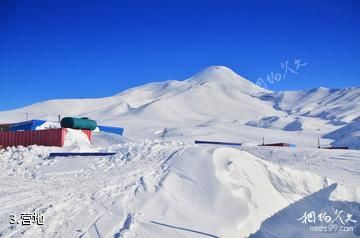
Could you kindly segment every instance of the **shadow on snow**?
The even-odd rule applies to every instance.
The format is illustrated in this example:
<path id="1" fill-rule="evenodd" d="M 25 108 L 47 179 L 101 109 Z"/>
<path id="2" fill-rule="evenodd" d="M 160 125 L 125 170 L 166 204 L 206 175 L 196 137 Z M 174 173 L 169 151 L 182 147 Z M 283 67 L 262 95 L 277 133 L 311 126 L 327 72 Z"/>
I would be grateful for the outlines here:
<path id="1" fill-rule="evenodd" d="M 290 205 L 262 222 L 260 229 L 256 233 L 251 235 L 250 238 L 284 238 L 288 237 L 295 238 L 305 238 L 314 237 L 318 238 L 322 237 L 351 238 L 351 237 L 358 238 L 360 237 L 360 204 L 356 202 L 340 201 L 331 201 L 329 198 L 331 194 L 336 188 L 337 184 L 335 183 L 296 202 Z M 318 216 L 321 214 L 326 214 L 333 220 L 338 216 L 334 214 L 342 213 L 340 217 L 345 224 L 345 225 L 338 219 L 332 223 L 331 221 L 327 223 L 324 220 L 320 221 Z M 305 212 L 308 214 L 313 211 L 315 212 L 315 221 L 305 224 L 301 222 L 304 220 L 299 218 L 303 217 Z M 332 227 L 332 231 L 310 231 L 310 227 L 316 227 L 318 226 L 323 226 L 328 228 Z M 348 212 L 352 215 L 351 220 L 354 220 L 358 222 L 345 222 Z M 346 227 L 353 227 L 352 231 L 339 231 L 341 226 L 346 230 Z M 334 233 L 334 231 L 336 224 L 338 227 L 338 231 Z"/>

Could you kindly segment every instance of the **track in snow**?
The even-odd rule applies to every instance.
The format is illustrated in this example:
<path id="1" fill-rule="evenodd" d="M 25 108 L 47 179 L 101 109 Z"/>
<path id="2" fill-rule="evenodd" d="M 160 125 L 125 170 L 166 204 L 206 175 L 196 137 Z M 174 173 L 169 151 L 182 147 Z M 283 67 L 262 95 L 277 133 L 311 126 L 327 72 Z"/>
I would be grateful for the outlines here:
<path id="1" fill-rule="evenodd" d="M 87 157 L 57 158 L 50 160 L 46 160 L 46 153 L 40 153 L 36 147 L 33 151 L 25 149 L 4 152 L 9 161 L 2 161 L 1 168 L 4 172 L 1 176 L 0 185 L 0 232 L 7 235 L 32 237 L 40 235 L 46 230 L 46 237 L 82 236 L 101 237 L 120 233 L 130 226 L 127 217 L 131 217 L 127 205 L 136 195 L 137 191 L 144 189 L 154 189 L 165 175 L 167 167 L 163 165 L 181 148 L 180 144 L 156 142 L 146 142 L 141 144 L 118 145 L 111 149 L 119 153 L 111 158 L 94 157 Z M 15 214 L 19 217 L 21 212 L 32 212 L 35 211 L 44 212 L 45 222 L 44 226 L 9 226 L 9 214 Z M 119 229 L 121 222 L 125 223 L 124 227 Z M 16 171 L 6 171 L 11 168 Z M 27 167 L 21 168 L 22 164 Z"/>

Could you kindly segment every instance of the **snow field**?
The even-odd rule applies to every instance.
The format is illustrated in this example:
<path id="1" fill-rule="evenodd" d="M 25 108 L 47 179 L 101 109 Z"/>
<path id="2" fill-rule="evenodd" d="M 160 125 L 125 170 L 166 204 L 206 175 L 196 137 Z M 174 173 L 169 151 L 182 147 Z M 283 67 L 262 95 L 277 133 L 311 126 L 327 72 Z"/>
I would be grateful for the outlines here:
<path id="1" fill-rule="evenodd" d="M 101 140 L 95 140 L 102 143 L 108 142 L 107 147 L 101 151 L 116 152 L 114 157 L 78 157 L 49 159 L 47 154 L 60 149 L 38 146 L 9 148 L 0 152 L 1 161 L 0 200 L 0 233 L 7 237 L 173 237 L 245 237 L 259 230 L 263 222 L 294 203 L 336 183 L 337 187 L 331 194 L 331 200 L 360 202 L 360 190 L 354 186 L 346 186 L 341 182 L 334 180 L 332 169 L 352 158 L 347 150 L 342 158 L 340 152 L 325 151 L 315 155 L 313 151 L 292 154 L 290 150 L 282 148 L 261 148 L 249 145 L 238 148 L 227 148 L 220 146 L 204 146 L 185 144 L 173 141 L 146 140 L 141 142 L 128 142 L 117 144 L 107 135 Z M 31 226 L 9 225 L 9 214 L 36 211 L 43 212 L 46 220 L 44 226 Z M 335 162 L 322 166 L 329 170 L 319 168 L 316 162 L 321 158 Z M 360 175 L 349 172 L 344 181 L 358 179 Z M 299 165 L 311 159 L 314 163 L 307 164 L 307 170 L 313 172 L 304 171 Z M 344 161 L 334 160 L 333 157 L 340 157 Z M 298 223 L 290 223 L 296 228 Z M 313 203 L 308 203 L 310 210 Z M 64 147 L 73 150 L 74 147 Z M 355 151 L 352 156 L 358 156 Z M 251 151 L 252 155 L 244 150 Z"/>

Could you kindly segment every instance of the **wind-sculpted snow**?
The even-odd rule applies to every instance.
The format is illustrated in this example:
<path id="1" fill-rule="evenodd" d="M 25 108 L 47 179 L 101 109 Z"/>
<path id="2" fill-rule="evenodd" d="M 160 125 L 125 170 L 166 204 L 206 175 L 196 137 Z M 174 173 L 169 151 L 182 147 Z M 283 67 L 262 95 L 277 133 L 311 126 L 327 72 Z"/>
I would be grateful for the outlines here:
<path id="1" fill-rule="evenodd" d="M 360 235 L 359 225 L 356 224 L 360 217 L 360 203 L 341 200 L 331 200 L 330 198 L 337 186 L 336 182 L 293 203 L 262 222 L 261 228 L 257 232 L 250 236 L 250 238 L 290 237 L 305 238 L 326 238 L 330 237 L 339 238 L 356 238 Z M 314 219 L 306 220 L 308 215 L 314 215 Z M 319 231 L 319 227 L 324 230 L 323 232 Z M 310 206 L 312 210 L 308 210 Z M 326 216 L 326 220 L 322 219 Z M 350 220 L 346 219 L 350 216 Z M 315 226 L 318 230 L 314 230 Z"/>
<path id="2" fill-rule="evenodd" d="M 273 164 L 259 159 L 247 152 L 234 149 L 225 148 L 214 151 L 214 160 L 216 171 L 216 176 L 231 192 L 233 196 L 239 199 L 239 202 L 245 203 L 246 207 L 245 211 L 238 211 L 242 214 L 246 214 L 244 218 L 240 220 L 232 233 L 228 229 L 226 237 L 235 237 L 236 235 L 245 236 L 250 234 L 246 232 L 253 232 L 257 230 L 260 225 L 259 221 L 263 221 L 278 211 L 286 207 L 290 204 L 323 188 L 328 186 L 330 182 L 326 177 L 322 177 L 306 171 L 295 170 Z M 305 209 L 312 209 L 313 204 L 309 204 Z M 293 223 L 297 223 L 296 218 Z M 303 214 L 299 213 L 299 217 Z"/>

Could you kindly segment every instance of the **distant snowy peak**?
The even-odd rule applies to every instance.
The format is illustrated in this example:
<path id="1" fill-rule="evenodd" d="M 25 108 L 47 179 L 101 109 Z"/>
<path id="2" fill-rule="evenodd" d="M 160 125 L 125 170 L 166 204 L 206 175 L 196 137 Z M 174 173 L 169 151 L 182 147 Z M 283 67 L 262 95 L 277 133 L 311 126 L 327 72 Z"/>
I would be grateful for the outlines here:
<path id="1" fill-rule="evenodd" d="M 247 94 L 256 94 L 260 92 L 265 93 L 265 92 L 269 93 L 270 91 L 260 87 L 248 80 L 239 75 L 229 68 L 225 66 L 211 66 L 204 69 L 192 77 L 184 81 L 196 85 L 200 85 L 213 84 L 225 88 L 232 89 L 236 89 Z"/>
<path id="2" fill-rule="evenodd" d="M 249 95 L 253 95 L 259 93 L 270 93 L 271 91 L 266 90 L 256 85 L 237 74 L 232 70 L 224 66 L 210 66 L 184 81 L 171 80 L 160 82 L 149 83 L 141 86 L 130 89 L 116 95 L 120 99 L 128 103 L 132 107 L 137 108 L 158 100 L 171 97 L 185 93 L 187 94 L 191 94 L 195 91 L 202 89 L 208 90 L 208 94 L 215 93 L 228 94 L 241 93 Z"/>
<path id="3" fill-rule="evenodd" d="M 241 78 L 239 75 L 238 75 L 232 70 L 231 69 L 224 66 L 211 66 L 204 69 L 186 81 L 196 83 L 201 82 L 205 82 L 223 80 L 235 80 Z"/>

